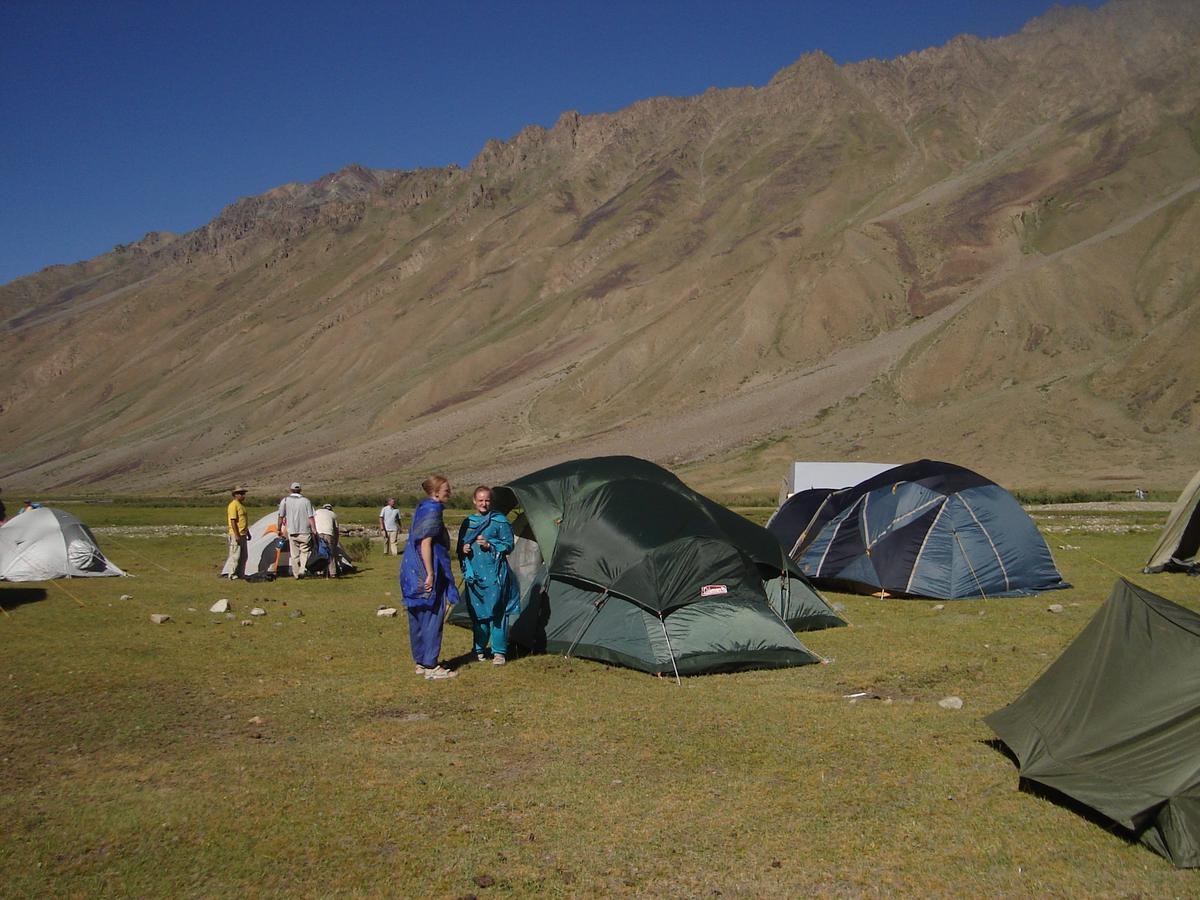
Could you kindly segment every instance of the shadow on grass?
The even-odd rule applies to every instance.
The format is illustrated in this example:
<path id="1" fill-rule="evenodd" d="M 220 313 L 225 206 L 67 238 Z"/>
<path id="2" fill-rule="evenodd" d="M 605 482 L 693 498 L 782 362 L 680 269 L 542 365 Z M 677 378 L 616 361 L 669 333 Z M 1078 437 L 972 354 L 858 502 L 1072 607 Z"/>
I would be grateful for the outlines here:
<path id="1" fill-rule="evenodd" d="M 476 660 L 474 652 L 468 651 L 445 661 L 444 665 L 451 670 L 456 670 L 462 667 L 473 664 L 488 665 L 492 664 L 490 658 L 482 661 Z"/>
<path id="2" fill-rule="evenodd" d="M 1005 755 L 1017 767 L 1019 778 L 1018 789 L 1022 792 L 1064 808 L 1132 845 L 1142 845 L 1138 833 L 1114 821 L 1092 807 L 1059 790 L 1019 775 L 1019 760 L 1010 748 L 998 737 L 980 742 Z"/>
<path id="3" fill-rule="evenodd" d="M 0 590 L 0 607 L 6 610 L 11 610 L 23 605 L 40 601 L 48 597 L 48 591 L 43 588 L 5 588 Z"/>

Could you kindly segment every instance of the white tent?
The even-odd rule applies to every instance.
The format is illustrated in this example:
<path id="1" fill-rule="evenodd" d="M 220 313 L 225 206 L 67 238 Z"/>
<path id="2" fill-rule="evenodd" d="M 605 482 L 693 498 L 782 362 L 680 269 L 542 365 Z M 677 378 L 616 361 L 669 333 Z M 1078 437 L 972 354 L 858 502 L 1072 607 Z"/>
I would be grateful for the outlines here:
<path id="1" fill-rule="evenodd" d="M 250 527 L 245 575 L 256 580 L 291 576 L 290 555 L 286 540 L 281 541 L 277 530 L 278 512 L 271 512 L 254 522 Z M 354 571 L 354 565 L 340 545 L 337 550 L 339 571 Z M 222 577 L 230 575 L 234 565 L 227 560 L 221 572 Z"/>
<path id="2" fill-rule="evenodd" d="M 802 491 L 821 488 L 838 490 L 844 488 L 854 486 L 876 475 L 895 467 L 893 463 L 795 461 L 783 480 L 783 484 L 778 501 L 779 506 L 791 496 Z"/>
<path id="3" fill-rule="evenodd" d="M 59 509 L 43 507 L 27 510 L 15 516 L 0 527 L 0 580 L 21 582 L 70 577 L 121 576 L 127 574 L 109 561 L 101 551 L 91 530 L 77 518 Z"/>

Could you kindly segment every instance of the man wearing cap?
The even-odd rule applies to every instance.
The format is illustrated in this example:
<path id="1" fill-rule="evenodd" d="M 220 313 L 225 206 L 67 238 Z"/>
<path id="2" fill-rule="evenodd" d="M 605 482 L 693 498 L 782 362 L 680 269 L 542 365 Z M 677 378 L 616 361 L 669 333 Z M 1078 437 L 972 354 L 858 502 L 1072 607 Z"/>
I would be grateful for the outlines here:
<path id="1" fill-rule="evenodd" d="M 248 518 L 243 502 L 248 490 L 240 485 L 231 490 L 232 498 L 227 507 L 226 519 L 228 528 L 229 554 L 222 571 L 229 570 L 228 579 L 233 580 L 245 577 L 245 567 L 249 535 Z"/>
<path id="2" fill-rule="evenodd" d="M 400 510 L 396 508 L 396 498 L 388 498 L 385 505 L 380 512 L 380 523 L 385 542 L 384 555 L 399 555 L 398 546 L 399 531 L 402 521 L 402 516 Z"/>
<path id="3" fill-rule="evenodd" d="M 337 568 L 337 551 L 339 536 L 339 530 L 337 517 L 331 503 L 326 503 L 314 512 L 314 518 L 316 531 L 320 539 L 324 541 L 328 550 L 329 558 L 327 575 L 332 578 L 338 577 Z"/>
<path id="4" fill-rule="evenodd" d="M 283 498 L 279 504 L 277 528 L 281 535 L 286 532 L 290 547 L 289 565 L 295 579 L 303 578 L 307 573 L 307 565 L 313 546 L 313 536 L 316 530 L 313 506 L 309 500 L 301 494 L 301 486 L 299 482 L 293 482 L 290 487 L 291 493 Z"/>

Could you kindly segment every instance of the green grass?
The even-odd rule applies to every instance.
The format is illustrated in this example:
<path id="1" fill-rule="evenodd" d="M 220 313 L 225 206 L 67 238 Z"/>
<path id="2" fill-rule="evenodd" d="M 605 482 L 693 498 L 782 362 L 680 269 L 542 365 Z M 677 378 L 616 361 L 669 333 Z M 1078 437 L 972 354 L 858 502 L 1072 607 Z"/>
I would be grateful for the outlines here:
<path id="1" fill-rule="evenodd" d="M 981 717 L 1011 700 L 1061 651 L 1103 601 L 1118 571 L 1178 602 L 1200 609 L 1200 579 L 1136 575 L 1156 534 L 1098 532 L 1090 515 L 1055 518 L 1050 544 L 1073 589 L 1033 598 L 936 604 L 832 595 L 854 627 L 801 635 L 829 665 L 672 680 L 550 655 L 517 660 L 504 668 L 467 664 L 453 682 L 429 683 L 412 675 L 405 620 L 378 618 L 377 606 L 397 603 L 395 561 L 373 553 L 362 573 L 349 579 L 231 586 L 215 578 L 225 552 L 221 537 L 100 537 L 110 555 L 138 577 L 0 586 L 4 661 L 0 668 L 0 874 L 8 896 L 178 895 L 559 896 L 747 896 L 852 895 L 1177 896 L 1196 892 L 1195 876 L 1059 806 L 1018 791 L 1015 767 L 993 747 Z M 160 510 L 126 508 L 125 526 L 167 524 Z M 469 651 L 468 634 L 447 628 L 445 657 Z M 234 603 L 234 619 L 206 612 L 223 595 Z M 961 711 L 942 710 L 935 701 L 951 693 L 965 700 Z M 881 699 L 852 702 L 843 695 L 868 690 Z M 253 604 L 268 614 L 241 626 Z M 161 611 L 173 620 L 158 627 L 148 617 Z"/>

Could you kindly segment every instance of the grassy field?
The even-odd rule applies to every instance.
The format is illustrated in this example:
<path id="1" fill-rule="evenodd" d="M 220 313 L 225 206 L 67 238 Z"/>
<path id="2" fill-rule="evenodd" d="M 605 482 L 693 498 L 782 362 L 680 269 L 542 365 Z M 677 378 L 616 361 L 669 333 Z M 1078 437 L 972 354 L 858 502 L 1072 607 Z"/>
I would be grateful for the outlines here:
<path id="1" fill-rule="evenodd" d="M 981 717 L 1013 699 L 1062 649 L 1103 602 L 1118 572 L 1177 602 L 1200 610 L 1200 579 L 1137 575 L 1165 515 L 1039 513 L 1060 567 L 1075 589 L 1028 599 L 935 603 L 829 595 L 854 627 L 801 635 L 828 665 L 670 680 L 560 656 L 519 659 L 504 668 L 464 663 L 454 682 L 427 682 L 413 675 L 404 620 L 378 618 L 376 607 L 398 603 L 395 560 L 372 556 L 361 573 L 348 579 L 230 586 L 215 577 L 226 551 L 220 534 L 170 534 L 170 525 L 213 525 L 212 510 L 81 507 L 108 554 L 137 577 L 0 586 L 4 659 L 0 672 L 0 876 L 5 896 L 349 895 L 354 896 L 778 896 L 819 895 L 1195 896 L 1200 878 L 1059 805 L 1019 791 L 1014 764 L 993 746 Z M 466 631 L 448 628 L 444 655 L 459 658 L 471 648 Z M 371 524 L 377 509 L 342 510 L 343 521 Z M 233 619 L 206 611 L 221 596 L 232 599 Z M 963 698 L 961 711 L 937 706 L 948 694 Z M 170 613 L 169 624 L 151 624 L 153 613 Z M 256 604 L 268 615 L 242 623 Z"/>

